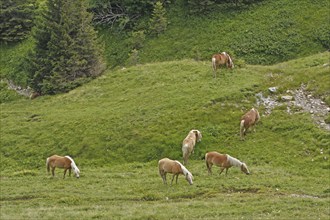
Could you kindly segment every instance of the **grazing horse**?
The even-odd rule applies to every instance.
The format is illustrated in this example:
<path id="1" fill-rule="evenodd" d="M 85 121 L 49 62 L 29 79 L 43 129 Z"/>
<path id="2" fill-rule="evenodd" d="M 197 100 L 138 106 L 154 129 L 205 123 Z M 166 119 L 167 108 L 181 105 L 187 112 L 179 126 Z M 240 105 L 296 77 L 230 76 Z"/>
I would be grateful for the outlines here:
<path id="1" fill-rule="evenodd" d="M 254 108 L 252 108 L 252 109 L 241 117 L 240 126 L 240 134 L 241 140 L 244 140 L 244 137 L 248 129 L 248 128 L 252 127 L 260 120 L 260 116 L 258 110 Z"/>
<path id="2" fill-rule="evenodd" d="M 243 163 L 237 159 L 227 154 L 221 154 L 217 152 L 213 151 L 215 152 L 209 152 L 205 154 L 205 158 L 206 164 L 208 171 L 209 174 L 212 174 L 211 167 L 212 169 L 212 165 L 216 165 L 216 166 L 220 167 L 220 174 L 222 173 L 225 168 L 226 170 L 226 174 L 227 176 L 228 169 L 233 166 L 240 167 L 242 172 L 243 172 L 246 174 L 250 174 L 250 173 L 245 163 Z"/>
<path id="3" fill-rule="evenodd" d="M 177 160 L 173 160 L 166 158 L 162 158 L 164 159 L 159 160 L 158 165 L 159 169 L 159 173 L 163 180 L 163 184 L 167 184 L 166 179 L 166 174 L 168 173 L 172 173 L 173 175 L 171 183 L 171 186 L 176 175 L 176 185 L 177 183 L 177 182 L 179 174 L 183 174 L 190 185 L 194 184 L 193 183 L 193 177 L 191 173 L 178 161 Z"/>
<path id="4" fill-rule="evenodd" d="M 61 157 L 63 156 L 54 155 L 52 156 L 47 158 L 46 163 L 48 174 L 50 171 L 50 167 L 52 170 L 52 174 L 53 178 L 55 174 L 54 172 L 56 167 L 64 169 L 64 174 L 63 178 L 65 178 L 65 176 L 68 169 L 69 171 L 69 176 L 71 176 L 71 168 L 75 174 L 78 179 L 80 175 L 80 171 L 79 169 L 76 165 L 73 159 L 69 156 Z"/>
<path id="5" fill-rule="evenodd" d="M 212 66 L 214 74 L 214 79 L 216 76 L 216 70 L 221 67 L 219 66 L 222 65 L 226 64 L 226 67 L 231 69 L 234 68 L 234 64 L 230 56 L 225 52 L 223 52 L 219 54 L 214 54 L 212 57 Z"/>
<path id="6" fill-rule="evenodd" d="M 187 165 L 188 161 L 188 159 L 191 153 L 194 152 L 194 147 L 196 143 L 196 142 L 200 142 L 202 138 L 202 135 L 200 131 L 196 130 L 191 130 L 183 141 L 182 146 L 183 157 L 184 165 Z"/>

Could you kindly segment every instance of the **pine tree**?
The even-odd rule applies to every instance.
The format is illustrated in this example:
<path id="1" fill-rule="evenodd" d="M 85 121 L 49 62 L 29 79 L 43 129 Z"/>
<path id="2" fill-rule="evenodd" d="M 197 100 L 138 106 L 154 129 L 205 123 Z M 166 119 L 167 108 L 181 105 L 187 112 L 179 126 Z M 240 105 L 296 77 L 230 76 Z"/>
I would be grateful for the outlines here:
<path id="1" fill-rule="evenodd" d="M 67 0 L 47 0 L 47 8 L 38 21 L 33 35 L 36 43 L 34 48 L 29 55 L 27 62 L 28 66 L 28 71 L 30 75 L 30 86 L 36 91 L 42 94 L 54 94 L 68 91 L 80 85 L 91 78 L 100 75 L 103 70 L 103 64 L 101 58 L 101 49 L 98 45 L 97 36 L 91 24 L 92 17 L 86 10 L 85 1 Z"/>
<path id="2" fill-rule="evenodd" d="M 149 29 L 152 34 L 154 34 L 158 35 L 162 33 L 166 30 L 167 24 L 166 11 L 163 5 L 160 1 L 159 1 L 155 3 L 154 8 L 150 22 Z"/>
<path id="3" fill-rule="evenodd" d="M 36 8 L 35 0 L 0 0 L 1 7 L 0 14 L 0 41 L 5 42 L 16 42 L 25 39 L 28 35 L 33 25 L 34 11 Z"/>

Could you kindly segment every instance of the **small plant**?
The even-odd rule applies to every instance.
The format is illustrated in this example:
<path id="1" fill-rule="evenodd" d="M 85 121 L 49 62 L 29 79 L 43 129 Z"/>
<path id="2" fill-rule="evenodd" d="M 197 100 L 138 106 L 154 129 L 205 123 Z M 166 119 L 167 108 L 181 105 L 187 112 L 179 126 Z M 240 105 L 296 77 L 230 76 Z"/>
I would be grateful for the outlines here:
<path id="1" fill-rule="evenodd" d="M 127 61 L 129 65 L 135 65 L 139 63 L 139 51 L 137 49 L 133 49 L 129 54 L 129 56 L 128 61 Z"/>
<path id="2" fill-rule="evenodd" d="M 159 1 L 155 3 L 154 8 L 151 19 L 150 18 L 149 30 L 151 34 L 159 35 L 165 31 L 167 27 L 166 9 L 162 6 L 164 5 Z"/>
<path id="3" fill-rule="evenodd" d="M 143 46 L 146 38 L 145 31 L 143 30 L 139 31 L 132 32 L 131 37 L 129 40 L 129 43 L 133 49 L 141 49 Z"/>

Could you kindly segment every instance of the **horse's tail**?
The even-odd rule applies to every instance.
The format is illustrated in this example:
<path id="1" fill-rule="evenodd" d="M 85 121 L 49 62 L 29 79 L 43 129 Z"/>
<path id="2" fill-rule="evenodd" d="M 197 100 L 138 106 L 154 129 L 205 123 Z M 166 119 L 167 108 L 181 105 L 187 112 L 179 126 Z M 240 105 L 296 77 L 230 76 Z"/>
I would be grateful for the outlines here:
<path id="1" fill-rule="evenodd" d="M 228 58 L 228 62 L 227 60 L 228 65 L 230 68 L 234 68 L 234 64 L 229 54 L 226 53 L 226 54 Z"/>
<path id="2" fill-rule="evenodd" d="M 212 57 L 212 65 L 213 71 L 216 71 L 216 58 L 214 57 Z"/>
<path id="3" fill-rule="evenodd" d="M 208 157 L 208 153 L 206 153 L 204 157 L 205 159 L 206 164 L 209 174 L 211 171 L 211 170 L 210 166 L 208 162 L 207 155 Z"/>
<path id="4" fill-rule="evenodd" d="M 190 153 L 189 146 L 190 148 L 189 144 L 185 143 L 185 145 L 184 143 L 182 147 L 183 159 L 183 164 L 186 165 L 187 165 L 189 156 L 190 156 Z"/>
<path id="5" fill-rule="evenodd" d="M 241 120 L 240 125 L 240 135 L 241 139 L 243 139 L 244 133 L 244 126 L 245 120 L 243 120 L 245 119 Z"/>
<path id="6" fill-rule="evenodd" d="M 48 173 L 50 172 L 49 158 L 47 158 L 46 161 L 46 165 Z"/>

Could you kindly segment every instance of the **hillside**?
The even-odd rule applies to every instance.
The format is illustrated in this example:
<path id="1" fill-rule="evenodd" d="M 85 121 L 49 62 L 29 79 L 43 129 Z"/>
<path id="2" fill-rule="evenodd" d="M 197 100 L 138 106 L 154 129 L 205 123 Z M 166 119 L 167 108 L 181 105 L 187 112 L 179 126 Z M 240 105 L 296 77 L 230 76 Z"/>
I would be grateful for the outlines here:
<path id="1" fill-rule="evenodd" d="M 229 70 L 222 70 L 217 79 L 213 79 L 210 63 L 187 60 L 147 64 L 108 72 L 96 80 L 66 94 L 40 97 L 34 100 L 22 98 L 1 104 L 1 214 L 1 219 L 50 219 L 54 218 L 87 219 L 146 219 L 221 219 L 329 219 L 329 180 L 330 132 L 315 125 L 309 113 L 305 113 L 298 107 L 291 107 L 291 114 L 287 113 L 287 104 L 274 108 L 269 116 L 264 106 L 257 106 L 255 94 L 261 92 L 266 96 L 274 97 L 299 88 L 303 82 L 314 96 L 329 101 L 329 65 L 329 53 L 328 52 L 271 66 L 247 66 Z M 202 142 L 198 143 L 187 167 L 194 174 L 194 184 L 190 187 L 181 175 L 178 183 L 170 187 L 163 185 L 157 169 L 157 160 L 164 157 L 181 160 L 181 142 L 191 128 L 198 128 L 203 134 Z M 217 167 L 213 168 L 214 175 L 208 175 L 202 156 L 211 149 L 232 155 L 245 162 L 251 171 L 251 175 L 245 175 L 237 168 L 231 168 L 226 176 L 217 174 Z M 63 181 L 61 169 L 57 169 L 54 179 L 46 174 L 45 159 L 54 153 L 73 157 L 81 171 L 80 179 L 66 177 Z M 257 107 L 262 116 L 255 133 L 249 131 L 245 141 L 239 141 L 238 128 L 240 116 L 253 106 Z M 270 94 L 267 89 L 275 85 L 278 89 L 277 94 Z"/>
<path id="2" fill-rule="evenodd" d="M 328 0 L 313 1 L 307 0 L 296 1 L 286 0 L 268 0 L 253 4 L 236 7 L 232 4 L 219 4 L 203 14 L 192 14 L 187 12 L 187 8 L 183 0 L 171 2 L 167 9 L 168 26 L 166 32 L 158 37 L 154 37 L 147 34 L 147 18 L 141 20 L 133 30 L 121 31 L 117 32 L 105 27 L 97 27 L 101 39 L 105 46 L 105 59 L 109 67 L 126 66 L 135 40 L 132 36 L 135 31 L 145 31 L 146 39 L 141 42 L 142 46 L 138 51 L 136 59 L 139 64 L 187 59 L 191 59 L 208 61 L 213 53 L 225 51 L 229 52 L 236 61 L 251 64 L 273 64 L 319 53 L 330 49 L 329 29 L 329 13 L 330 4 Z M 16 66 L 24 57 L 33 44 L 31 38 L 20 43 L 9 45 L 0 45 L 2 55 L 0 59 L 0 74 L 1 78 L 8 76 L 14 80 L 24 84 L 26 78 L 16 73 Z"/>
<path id="3" fill-rule="evenodd" d="M 261 1 L 255 4 L 235 6 L 231 4 L 218 4 L 210 10 L 204 13 L 191 14 L 187 12 L 187 7 L 183 0 L 173 2 L 167 10 L 167 15 L 169 24 L 166 32 L 158 37 L 147 36 L 142 48 L 138 52 L 139 63 L 145 63 L 186 59 L 209 60 L 213 53 L 227 51 L 236 59 L 245 61 L 250 64 L 273 64 L 310 55 L 328 50 L 330 46 L 329 32 L 330 28 L 329 22 L 330 4 L 328 0 L 314 1 L 305 0 L 301 1 L 280 0 L 274 1 Z M 132 48 L 130 41 L 132 40 L 131 34 L 113 34 L 106 29 L 99 32 L 105 41 L 106 49 L 106 57 L 110 65 L 124 65 Z M 145 29 L 145 25 L 141 24 L 134 31 Z"/>
<path id="4" fill-rule="evenodd" d="M 327 149 L 329 145 L 329 133 L 316 127 L 309 114 L 299 113 L 291 115 L 286 113 L 286 107 L 279 107 L 270 115 L 265 115 L 265 106 L 256 106 L 256 93 L 263 92 L 265 96 L 269 95 L 268 88 L 272 86 L 278 86 L 278 94 L 285 94 L 287 90 L 299 88 L 302 83 L 306 84 L 309 91 L 313 92 L 314 96 L 323 98 L 329 106 L 329 86 L 328 67 L 322 66 L 328 62 L 329 52 L 272 66 L 247 66 L 231 70 L 221 70 L 219 78 L 213 79 L 209 62 L 198 62 L 190 60 L 155 63 L 110 71 L 91 83 L 63 95 L 41 97 L 33 101 L 22 98 L 16 101 L 1 104 L 1 148 L 3 168 L 14 167 L 36 168 L 42 166 L 40 159 L 52 154 L 69 154 L 86 162 L 88 158 L 97 163 L 118 163 L 122 161 L 138 161 L 145 162 L 167 156 L 181 159 L 181 142 L 189 130 L 196 128 L 203 132 L 204 140 L 197 148 L 193 159 L 199 159 L 207 150 L 220 149 L 233 153 L 248 154 L 247 158 L 252 160 L 266 148 L 271 149 L 272 143 L 282 150 L 287 150 L 288 139 L 291 143 L 290 151 L 304 152 L 307 148 L 316 154 L 319 148 Z M 260 108 L 262 115 L 262 121 L 256 134 L 249 134 L 246 142 L 239 141 L 238 132 L 238 125 L 241 115 L 253 106 Z M 257 163 L 268 163 L 273 154 L 263 153 L 264 159 Z M 292 111 L 299 111 L 298 107 Z"/>

